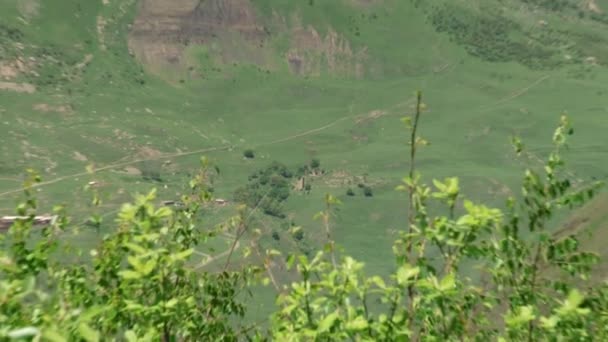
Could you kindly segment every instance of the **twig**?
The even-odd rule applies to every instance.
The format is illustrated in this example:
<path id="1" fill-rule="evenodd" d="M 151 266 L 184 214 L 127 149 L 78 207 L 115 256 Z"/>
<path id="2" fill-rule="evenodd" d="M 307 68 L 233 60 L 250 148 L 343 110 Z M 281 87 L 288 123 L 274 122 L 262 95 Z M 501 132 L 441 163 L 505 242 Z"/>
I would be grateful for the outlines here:
<path id="1" fill-rule="evenodd" d="M 416 95 L 416 109 L 410 140 L 410 162 L 409 177 L 410 181 L 409 192 L 408 230 L 408 238 L 406 244 L 407 256 L 408 262 L 411 266 L 413 263 L 412 250 L 412 236 L 416 213 L 415 210 L 414 200 L 416 188 L 414 183 L 415 171 L 416 143 L 418 124 L 421 112 L 422 99 L 422 95 L 419 90 Z M 413 325 L 414 305 L 414 292 L 413 283 L 408 286 L 408 311 L 410 319 L 410 331 Z"/>

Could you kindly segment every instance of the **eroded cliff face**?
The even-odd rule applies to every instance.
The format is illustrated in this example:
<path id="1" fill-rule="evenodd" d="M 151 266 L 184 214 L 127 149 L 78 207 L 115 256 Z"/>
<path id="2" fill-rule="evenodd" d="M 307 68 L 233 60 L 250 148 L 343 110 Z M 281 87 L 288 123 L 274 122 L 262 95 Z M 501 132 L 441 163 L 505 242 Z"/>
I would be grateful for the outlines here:
<path id="1" fill-rule="evenodd" d="M 275 12 L 259 14 L 250 0 L 141 0 L 129 38 L 130 49 L 136 56 L 150 71 L 160 73 L 167 70 L 182 70 L 191 69 L 196 62 L 189 58 L 187 51 L 191 47 L 206 46 L 212 60 L 216 64 L 249 63 L 268 70 L 273 70 L 286 66 L 293 74 L 315 76 L 325 72 L 349 76 L 359 77 L 363 76 L 366 53 L 365 48 L 354 51 L 349 41 L 331 28 L 322 35 L 314 27 L 303 25 L 296 12 L 287 19 Z M 278 51 L 272 43 L 276 37 L 286 38 L 289 43 L 287 51 Z M 353 0 L 356 5 L 367 4 L 369 0 Z"/>
<path id="2" fill-rule="evenodd" d="M 162 68 L 183 66 L 184 51 L 188 46 L 206 44 L 227 34 L 236 34 L 248 40 L 263 39 L 264 32 L 261 26 L 257 24 L 254 10 L 248 0 L 210 0 L 206 1 L 190 0 L 142 0 L 139 5 L 137 15 L 132 27 L 129 38 L 129 44 L 132 51 L 141 62 L 153 70 L 162 70 Z"/>

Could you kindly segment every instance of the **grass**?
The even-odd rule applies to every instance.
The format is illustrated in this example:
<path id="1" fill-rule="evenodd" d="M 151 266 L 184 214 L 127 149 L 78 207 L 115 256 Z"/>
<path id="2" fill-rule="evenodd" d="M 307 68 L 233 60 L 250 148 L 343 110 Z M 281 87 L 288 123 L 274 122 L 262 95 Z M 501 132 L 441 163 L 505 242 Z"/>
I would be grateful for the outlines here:
<path id="1" fill-rule="evenodd" d="M 518 191 L 523 166 L 508 146 L 510 135 L 521 135 L 531 153 L 540 157 L 548 152 L 552 128 L 562 113 L 569 112 L 577 132 L 567 156 L 577 177 L 607 179 L 608 160 L 602 138 L 608 128 L 607 107 L 603 105 L 608 71 L 601 63 L 608 55 L 589 39 L 608 39 L 601 22 L 568 16 L 567 27 L 552 35 L 572 42 L 571 51 L 551 45 L 553 57 L 593 51 L 601 65 L 589 65 L 578 61 L 548 68 L 529 68 L 518 62 L 519 54 L 497 64 L 467 54 L 468 35 L 463 43 L 450 32 L 438 33 L 429 18 L 436 2 L 418 6 L 402 1 L 387 1 L 384 6 L 354 7 L 345 1 L 319 2 L 316 6 L 267 0 L 256 2 L 258 13 L 267 13 L 270 6 L 283 15 L 298 10 L 304 25 L 313 25 L 321 35 L 333 29 L 351 42 L 353 51 L 367 46 L 369 56 L 364 79 L 328 73 L 315 77 L 293 76 L 284 64 L 268 73 L 248 64 L 214 65 L 222 70 L 208 73 L 205 79 L 190 79 L 172 85 L 146 72 L 128 53 L 125 37 L 136 8 L 112 1 L 106 6 L 97 1 L 41 1 L 39 13 L 24 24 L 12 0 L 0 3 L 1 23 L 21 30 L 27 43 L 23 54 L 41 54 L 40 77 L 24 76 L 18 80 L 35 83 L 39 90 L 32 95 L 0 91 L 0 209 L 8 215 L 20 197 L 18 180 L 26 167 L 38 169 L 47 183 L 37 189 L 42 212 L 50 210 L 54 204 L 65 203 L 79 223 L 89 209 L 89 196 L 81 188 L 92 179 L 98 182 L 104 206 L 98 210 L 109 213 L 132 194 L 157 186 L 160 200 L 176 199 L 189 175 L 195 171 L 200 155 L 208 155 L 222 170 L 216 186 L 216 196 L 230 199 L 234 190 L 245 183 L 249 174 L 276 159 L 294 169 L 315 156 L 330 175 L 313 179 L 311 195 L 292 194 L 284 208 L 290 218 L 305 229 L 305 239 L 314 246 L 323 243 L 323 231 L 312 216 L 323 208 L 324 193 L 335 193 L 343 202 L 332 225 L 337 242 L 350 254 L 366 262 L 371 273 L 387 273 L 393 266 L 391 247 L 395 231 L 406 227 L 406 198 L 393 190 L 408 168 L 406 132 L 398 118 L 411 113 L 414 90 L 421 89 L 429 109 L 422 118 L 421 135 L 433 143 L 420 151 L 419 169 L 428 179 L 459 175 L 466 197 L 501 206 L 507 190 Z M 264 230 L 263 248 L 293 249 L 294 243 L 279 221 L 260 217 L 255 224 Z M 542 18 L 551 24 L 560 15 L 548 10 L 526 15 L 513 9 L 507 16 L 529 30 L 508 37 L 530 37 L 531 24 Z M 354 183 L 337 186 L 330 176 L 337 172 L 369 179 L 375 196 L 364 197 Z M 159 172 L 161 181 L 156 183 L 124 170 L 127 166 Z M 273 42 L 278 61 L 291 39 L 286 32 L 278 32 Z M 193 51 L 203 67 L 210 67 L 209 50 Z M 102 49 L 96 26 L 98 15 L 106 19 Z M 97 234 L 86 233 L 78 238 L 84 246 L 94 246 Z M 594 226 L 600 236 L 605 235 L 607 218 L 601 217 Z M 209 216 L 209 222 L 223 219 L 231 208 Z M 242 154 L 247 147 L 255 150 L 255 159 L 245 160 Z M 94 57 L 80 71 L 74 69 L 89 54 Z M 213 251 L 201 251 L 212 255 L 226 247 L 219 239 Z M 91 176 L 84 170 L 90 163 L 100 170 Z M 274 229 L 282 233 L 279 243 L 269 237 Z M 345 195 L 350 186 L 358 191 L 354 198 Z M 46 104 L 51 110 L 36 110 L 38 104 Z M 383 113 L 370 119 L 372 111 Z M 464 6 L 461 0 L 452 6 Z M 65 105 L 69 110 L 55 110 Z"/>

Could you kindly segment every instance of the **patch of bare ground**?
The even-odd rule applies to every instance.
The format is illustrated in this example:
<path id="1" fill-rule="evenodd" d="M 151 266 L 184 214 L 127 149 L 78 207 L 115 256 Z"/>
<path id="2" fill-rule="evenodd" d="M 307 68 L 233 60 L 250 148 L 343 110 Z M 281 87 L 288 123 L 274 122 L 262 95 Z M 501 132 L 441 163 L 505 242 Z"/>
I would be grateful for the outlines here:
<path id="1" fill-rule="evenodd" d="M 103 16 L 99 15 L 98 14 L 96 21 L 96 26 L 99 45 L 101 50 L 105 50 L 106 49 L 105 40 L 105 28 L 107 24 L 106 20 Z"/>
<path id="2" fill-rule="evenodd" d="M 583 3 L 584 8 L 589 11 L 592 12 L 599 14 L 601 14 L 604 12 L 603 11 L 598 4 L 596 0 L 585 0 Z"/>
<path id="3" fill-rule="evenodd" d="M 78 69 L 82 69 L 88 65 L 92 60 L 93 59 L 93 55 L 91 54 L 86 54 L 82 62 L 78 63 L 75 67 Z"/>
<path id="4" fill-rule="evenodd" d="M 83 161 L 83 162 L 88 160 L 88 158 L 83 154 L 77 151 L 74 151 L 73 155 L 73 159 L 74 159 L 78 161 Z"/>
<path id="5" fill-rule="evenodd" d="M 0 90 L 5 90 L 17 92 L 22 93 L 33 93 L 36 91 L 36 87 L 33 85 L 28 83 L 24 83 L 6 82 L 0 81 Z"/>
<path id="6" fill-rule="evenodd" d="M 138 153 L 137 154 L 139 158 L 144 159 L 156 159 L 160 158 L 163 154 L 162 152 L 151 147 L 147 146 L 143 146 L 138 149 Z"/>
<path id="7" fill-rule="evenodd" d="M 38 0 L 18 0 L 17 3 L 17 8 L 20 14 L 28 21 L 38 16 L 40 8 L 40 5 Z"/>
<path id="8" fill-rule="evenodd" d="M 363 75 L 367 52 L 365 48 L 354 49 L 346 38 L 330 28 L 325 34 L 320 34 L 313 26 L 304 26 L 296 13 L 289 21 L 274 11 L 271 21 L 277 32 L 287 32 L 290 36 L 291 45 L 282 60 L 276 58 L 273 49 L 268 43 L 272 33 L 258 20 L 252 0 L 142 0 L 139 5 L 136 18 L 128 38 L 130 50 L 149 70 L 161 75 L 163 70 L 176 70 L 184 72 L 193 64 L 188 57 L 188 47 L 204 45 L 208 46 L 213 61 L 222 64 L 245 63 L 257 65 L 267 70 L 275 70 L 278 63 L 286 63 L 294 74 L 312 76 L 328 73 L 358 77 Z M 357 4 L 371 4 L 377 0 L 350 0 Z"/>
<path id="9" fill-rule="evenodd" d="M 69 105 L 51 105 L 44 103 L 39 103 L 41 104 L 37 104 L 33 105 L 33 109 L 40 112 L 48 113 L 52 112 L 64 114 L 71 113 L 73 112 L 73 108 Z"/>
<path id="10" fill-rule="evenodd" d="M 192 0 L 142 0 L 139 5 L 136 18 L 129 36 L 129 46 L 133 54 L 152 71 L 159 71 L 165 68 L 184 68 L 185 60 L 185 51 L 188 46 L 208 44 L 213 41 L 221 44 L 225 42 L 226 46 L 220 47 L 219 59 L 225 62 L 235 62 L 245 59 L 254 61 L 258 54 L 255 47 L 263 46 L 267 35 L 257 20 L 254 8 L 250 0 L 208 0 L 204 1 Z M 237 46 L 232 46 L 229 42 L 238 42 Z M 243 51 L 247 52 L 244 56 Z"/>
<path id="11" fill-rule="evenodd" d="M 29 143 L 27 140 L 23 140 L 20 147 L 24 157 L 25 161 L 29 161 L 32 159 L 37 159 L 46 162 L 45 172 L 49 173 L 53 171 L 58 165 L 58 163 L 49 157 L 49 152 L 42 149 Z"/>
<path id="12" fill-rule="evenodd" d="M 357 125 L 365 123 L 369 121 L 372 121 L 377 119 L 385 115 L 387 115 L 387 112 L 382 110 L 372 110 L 374 111 L 370 111 L 367 115 L 358 116 L 360 117 L 355 118 L 355 122 Z"/>
<path id="13" fill-rule="evenodd" d="M 364 75 L 364 63 L 367 59 L 367 49 L 364 48 L 354 51 L 348 40 L 330 28 L 324 37 L 313 27 L 309 25 L 305 27 L 301 24 L 301 20 L 295 15 L 292 21 L 294 23 L 291 32 L 291 47 L 287 53 L 286 58 L 293 73 L 299 75 L 319 76 L 323 73 L 336 74 L 350 76 L 359 78 Z"/>
<path id="14" fill-rule="evenodd" d="M 0 81 L 11 81 L 18 77 L 19 75 L 30 72 L 33 68 L 35 59 L 31 58 L 29 60 L 21 58 L 17 58 L 13 60 L 0 60 Z"/>
<path id="15" fill-rule="evenodd" d="M 0 78 L 7 80 L 13 79 L 14 78 L 18 76 L 19 72 L 18 68 L 14 65 L 10 63 L 4 61 L 0 61 Z"/>
<path id="16" fill-rule="evenodd" d="M 359 184 L 364 184 L 369 186 L 373 186 L 378 185 L 383 183 L 382 181 L 370 179 L 365 176 L 361 176 L 353 175 L 345 170 L 336 170 L 323 177 L 323 181 L 328 187 L 335 188 L 355 187 Z"/>
<path id="17" fill-rule="evenodd" d="M 143 173 L 137 168 L 132 166 L 128 166 L 124 168 L 124 172 L 130 175 L 135 176 L 139 176 Z"/>

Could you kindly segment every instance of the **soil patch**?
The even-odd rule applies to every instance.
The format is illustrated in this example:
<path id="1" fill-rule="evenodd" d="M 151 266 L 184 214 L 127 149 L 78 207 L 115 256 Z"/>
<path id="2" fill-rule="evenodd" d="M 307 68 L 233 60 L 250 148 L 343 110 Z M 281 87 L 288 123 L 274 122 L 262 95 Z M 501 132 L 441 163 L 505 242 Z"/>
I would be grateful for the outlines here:
<path id="1" fill-rule="evenodd" d="M 140 176 L 142 173 L 139 169 L 132 166 L 128 166 L 124 168 L 124 170 L 127 174 L 135 176 Z"/>
<path id="2" fill-rule="evenodd" d="M 55 105 L 55 106 L 44 103 L 40 103 L 42 104 L 35 104 L 33 107 L 34 110 L 41 112 L 49 113 L 50 112 L 63 113 L 63 114 L 72 112 L 72 110 L 71 106 L 67 105 Z"/>
<path id="3" fill-rule="evenodd" d="M 18 92 L 23 93 L 34 93 L 36 90 L 35 86 L 31 84 L 25 83 L 4 82 L 0 81 L 0 90 L 6 90 Z"/>
<path id="4" fill-rule="evenodd" d="M 77 151 L 74 151 L 73 156 L 74 159 L 80 161 L 86 161 L 89 159 L 86 156 L 81 153 Z"/>
<path id="5" fill-rule="evenodd" d="M 234 34 L 249 43 L 262 44 L 266 34 L 261 26 L 257 21 L 254 8 L 250 0 L 208 0 L 204 1 L 192 0 L 142 0 L 139 5 L 138 11 L 129 36 L 129 47 L 138 59 L 154 71 L 159 71 L 169 67 L 184 68 L 184 50 L 191 45 L 201 45 L 216 41 L 222 42 L 221 37 L 229 37 L 226 42 L 234 41 Z M 228 55 L 219 57 L 232 61 L 235 59 Z"/>
<path id="6" fill-rule="evenodd" d="M 20 14 L 27 20 L 29 20 L 37 16 L 38 16 L 40 7 L 39 1 L 35 0 L 18 0 L 17 3 L 17 8 Z"/>
<path id="7" fill-rule="evenodd" d="M 363 48 L 358 51 L 353 51 L 349 41 L 330 28 L 324 37 L 312 26 L 303 27 L 299 22 L 300 20 L 296 18 L 294 27 L 291 32 L 291 38 L 292 46 L 286 54 L 286 58 L 292 73 L 299 75 L 305 75 L 318 76 L 324 72 L 360 78 L 364 75 L 364 63 L 367 59 L 367 49 Z"/>

